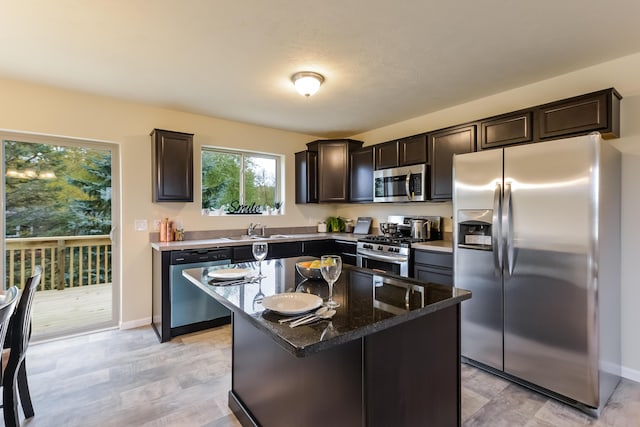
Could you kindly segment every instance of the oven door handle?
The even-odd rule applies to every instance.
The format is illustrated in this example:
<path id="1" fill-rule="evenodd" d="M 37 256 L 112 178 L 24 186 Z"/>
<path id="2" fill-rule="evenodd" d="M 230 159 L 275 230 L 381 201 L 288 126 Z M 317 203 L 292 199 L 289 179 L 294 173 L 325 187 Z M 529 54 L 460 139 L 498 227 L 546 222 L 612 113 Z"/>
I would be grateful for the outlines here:
<path id="1" fill-rule="evenodd" d="M 388 261 L 397 263 L 408 262 L 408 256 L 396 255 L 386 255 L 378 253 L 379 252 L 370 251 L 366 249 L 359 249 L 356 255 L 364 256 L 369 259 L 384 261 Z"/>

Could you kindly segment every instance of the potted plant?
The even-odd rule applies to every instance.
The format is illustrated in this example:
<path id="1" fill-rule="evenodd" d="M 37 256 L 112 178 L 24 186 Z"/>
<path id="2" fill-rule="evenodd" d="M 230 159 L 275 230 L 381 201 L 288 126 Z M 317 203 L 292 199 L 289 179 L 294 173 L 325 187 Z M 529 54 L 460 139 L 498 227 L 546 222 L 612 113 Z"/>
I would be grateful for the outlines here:
<path id="1" fill-rule="evenodd" d="M 345 226 L 344 220 L 340 217 L 328 217 L 326 221 L 327 227 L 327 231 L 332 232 L 340 232 L 344 230 Z"/>

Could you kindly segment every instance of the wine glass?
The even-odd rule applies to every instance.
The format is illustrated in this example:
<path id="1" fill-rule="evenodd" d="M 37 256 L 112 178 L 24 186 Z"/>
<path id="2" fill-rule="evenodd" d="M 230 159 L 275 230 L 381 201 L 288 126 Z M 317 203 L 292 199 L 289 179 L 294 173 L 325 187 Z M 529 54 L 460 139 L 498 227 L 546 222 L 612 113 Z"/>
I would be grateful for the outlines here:
<path id="1" fill-rule="evenodd" d="M 339 303 L 335 302 L 332 297 L 334 284 L 340 276 L 342 268 L 342 261 L 340 256 L 336 255 L 323 255 L 321 258 L 321 273 L 323 277 L 327 282 L 329 286 L 329 299 L 325 305 L 330 308 L 334 308 L 339 307 Z"/>
<path id="2" fill-rule="evenodd" d="M 254 242 L 252 246 L 252 252 L 254 257 L 259 263 L 259 276 L 260 278 L 264 277 L 261 271 L 261 264 L 267 255 L 268 250 L 268 246 L 267 242 Z"/>

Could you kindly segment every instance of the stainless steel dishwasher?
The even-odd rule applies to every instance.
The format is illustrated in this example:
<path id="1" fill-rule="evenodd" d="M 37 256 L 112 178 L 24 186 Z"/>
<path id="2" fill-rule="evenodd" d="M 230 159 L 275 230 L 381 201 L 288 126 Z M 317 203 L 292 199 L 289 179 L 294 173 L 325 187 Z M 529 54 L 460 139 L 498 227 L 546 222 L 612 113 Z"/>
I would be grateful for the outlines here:
<path id="1" fill-rule="evenodd" d="M 230 323 L 230 311 L 224 307 L 213 298 L 191 283 L 182 274 L 183 270 L 193 268 L 204 268 L 203 274 L 207 274 L 207 268 L 230 263 L 232 255 L 231 248 L 217 248 L 213 249 L 197 249 L 171 252 L 169 271 L 170 282 L 170 317 L 171 337 L 224 324 Z"/>

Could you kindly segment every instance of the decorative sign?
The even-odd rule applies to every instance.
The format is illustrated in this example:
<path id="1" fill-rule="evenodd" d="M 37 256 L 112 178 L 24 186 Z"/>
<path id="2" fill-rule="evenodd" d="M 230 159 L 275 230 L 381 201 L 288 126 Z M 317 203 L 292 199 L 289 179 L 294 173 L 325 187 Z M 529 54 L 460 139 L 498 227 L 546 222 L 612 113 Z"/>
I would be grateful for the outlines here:
<path id="1" fill-rule="evenodd" d="M 233 200 L 227 208 L 227 214 L 262 214 L 261 206 L 255 204 L 255 202 L 250 205 L 241 205 L 238 200 Z"/>

